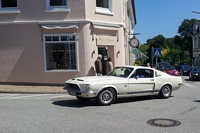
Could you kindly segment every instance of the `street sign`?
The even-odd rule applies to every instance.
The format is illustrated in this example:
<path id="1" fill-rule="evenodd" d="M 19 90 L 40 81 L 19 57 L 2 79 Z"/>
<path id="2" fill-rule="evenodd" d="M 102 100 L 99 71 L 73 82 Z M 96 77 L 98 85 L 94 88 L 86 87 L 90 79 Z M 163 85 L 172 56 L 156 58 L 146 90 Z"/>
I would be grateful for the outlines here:
<path id="1" fill-rule="evenodd" d="M 161 48 L 153 48 L 153 57 L 161 57 Z"/>

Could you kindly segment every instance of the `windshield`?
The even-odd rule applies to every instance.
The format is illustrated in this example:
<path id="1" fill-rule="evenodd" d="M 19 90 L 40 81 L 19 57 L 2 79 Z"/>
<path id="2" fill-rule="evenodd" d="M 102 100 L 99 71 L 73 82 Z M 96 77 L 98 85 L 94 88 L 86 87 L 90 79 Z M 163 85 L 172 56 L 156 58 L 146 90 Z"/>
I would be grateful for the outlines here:
<path id="1" fill-rule="evenodd" d="M 192 67 L 188 65 L 186 65 L 182 67 L 184 68 L 182 69 L 191 69 Z"/>
<path id="2" fill-rule="evenodd" d="M 174 66 L 171 66 L 169 67 L 164 68 L 167 70 L 176 70 Z"/>
<path id="3" fill-rule="evenodd" d="M 194 66 L 194 70 L 200 71 L 200 66 L 196 66 L 195 68 Z"/>
<path id="4" fill-rule="evenodd" d="M 133 68 L 125 67 L 117 67 L 115 68 L 108 73 L 107 76 L 114 76 L 127 78 L 131 73 L 134 69 Z"/>

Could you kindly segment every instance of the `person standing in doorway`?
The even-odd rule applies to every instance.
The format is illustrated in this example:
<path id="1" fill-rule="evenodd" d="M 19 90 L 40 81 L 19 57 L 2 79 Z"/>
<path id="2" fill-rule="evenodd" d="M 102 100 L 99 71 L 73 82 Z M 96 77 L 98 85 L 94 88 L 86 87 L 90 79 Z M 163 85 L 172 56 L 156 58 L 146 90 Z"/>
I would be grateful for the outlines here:
<path id="1" fill-rule="evenodd" d="M 98 57 L 95 62 L 95 67 L 97 76 L 103 75 L 102 74 L 102 61 L 101 63 L 102 55 L 100 54 L 99 53 Z"/>
<path id="2" fill-rule="evenodd" d="M 111 61 L 112 60 L 111 57 L 109 57 L 107 62 L 106 65 L 106 74 L 112 70 L 113 69 L 113 65 Z"/>

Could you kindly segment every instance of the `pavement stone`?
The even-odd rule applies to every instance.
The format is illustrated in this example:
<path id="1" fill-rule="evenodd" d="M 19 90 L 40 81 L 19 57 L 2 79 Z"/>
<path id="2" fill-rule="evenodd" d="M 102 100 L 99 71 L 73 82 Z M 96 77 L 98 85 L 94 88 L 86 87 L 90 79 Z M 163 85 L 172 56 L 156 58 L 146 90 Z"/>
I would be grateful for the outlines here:
<path id="1" fill-rule="evenodd" d="M 35 85 L 3 85 L 5 84 L 1 85 L 0 83 L 0 93 L 23 93 L 38 94 L 55 94 L 62 93 L 64 94 L 68 92 L 62 88 L 64 88 L 64 86 L 45 86 L 41 85 L 43 86 Z"/>

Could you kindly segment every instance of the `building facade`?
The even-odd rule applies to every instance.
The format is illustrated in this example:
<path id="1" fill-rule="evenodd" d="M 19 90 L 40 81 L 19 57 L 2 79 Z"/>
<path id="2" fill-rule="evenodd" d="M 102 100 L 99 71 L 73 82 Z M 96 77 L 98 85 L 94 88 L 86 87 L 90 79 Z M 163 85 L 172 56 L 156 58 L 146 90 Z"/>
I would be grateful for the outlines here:
<path id="1" fill-rule="evenodd" d="M 193 65 L 200 65 L 200 21 L 196 21 L 198 22 L 194 24 L 193 29 L 193 38 L 192 36 L 193 42 L 193 56 L 194 60 L 193 61 Z"/>
<path id="2" fill-rule="evenodd" d="M 27 0 L 14 0 L 10 1 L 4 0 L 0 0 L 0 58 L 0 82 L 40 83 L 55 83 L 62 84 L 66 80 L 74 77 L 95 75 L 94 63 L 99 53 L 102 54 L 103 70 L 103 74 L 105 74 L 105 64 L 108 57 L 111 57 L 114 66 L 130 64 L 130 56 L 135 56 L 130 52 L 129 39 L 131 38 L 130 33 L 133 33 L 133 28 L 136 23 L 134 0 Z"/>

